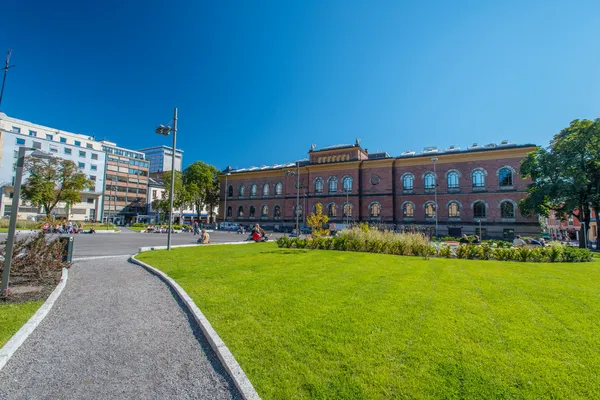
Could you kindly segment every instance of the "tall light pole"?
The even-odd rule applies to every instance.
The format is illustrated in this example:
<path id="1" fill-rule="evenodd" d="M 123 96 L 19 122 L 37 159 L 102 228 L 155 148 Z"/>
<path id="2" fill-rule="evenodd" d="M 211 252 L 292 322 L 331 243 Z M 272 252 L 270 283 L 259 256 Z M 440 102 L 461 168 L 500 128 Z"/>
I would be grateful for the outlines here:
<path id="1" fill-rule="evenodd" d="M 437 156 L 431 159 L 432 163 L 433 161 L 434 175 L 434 192 L 435 214 L 435 235 L 437 241 L 438 235 L 438 212 L 437 191 L 437 180 L 436 167 L 436 163 L 438 160 Z"/>
<path id="2" fill-rule="evenodd" d="M 297 193 L 297 198 L 295 211 L 296 217 L 296 230 L 299 236 L 299 204 L 300 184 L 299 163 L 297 160 L 296 165 L 296 172 L 290 171 L 286 171 L 285 174 L 287 176 L 293 176 L 295 175 L 297 179 L 296 185 Z"/>
<path id="3" fill-rule="evenodd" d="M 3 68 L 4 73 L 1 90 L 0 91 L 0 106 L 2 102 L 2 101 L 5 84 L 6 80 L 7 74 L 8 69 L 14 67 L 14 65 L 9 65 L 10 58 L 11 56 L 12 50 L 9 49 L 7 55 L 5 63 L 5 65 Z"/>
<path id="4" fill-rule="evenodd" d="M 0 290 L 0 295 L 7 295 L 10 275 L 10 271 L 12 260 L 18 211 L 21 188 L 23 169 L 25 157 L 25 153 L 28 151 L 33 151 L 32 157 L 43 159 L 50 159 L 51 156 L 34 148 L 20 147 L 18 153 L 18 157 L 16 165 L 16 172 L 13 195 L 10 220 L 9 225 L 2 279 Z"/>
<path id="5" fill-rule="evenodd" d="M 160 125 L 156 129 L 156 133 L 167 136 L 173 131 L 172 163 L 171 164 L 171 187 L 169 195 L 170 206 L 169 211 L 168 241 L 167 246 L 167 250 L 171 250 L 171 235 L 173 219 L 174 190 L 175 186 L 175 168 L 176 146 L 177 123 L 178 117 L 178 109 L 174 107 L 173 127 Z"/>

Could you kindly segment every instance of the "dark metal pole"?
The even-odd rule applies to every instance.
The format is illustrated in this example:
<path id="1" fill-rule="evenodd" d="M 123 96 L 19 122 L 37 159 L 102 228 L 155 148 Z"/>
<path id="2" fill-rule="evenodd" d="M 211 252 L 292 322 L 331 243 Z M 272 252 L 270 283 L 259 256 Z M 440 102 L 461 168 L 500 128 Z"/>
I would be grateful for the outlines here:
<path id="1" fill-rule="evenodd" d="M 297 163 L 297 192 L 296 213 L 296 230 L 299 238 L 300 233 L 299 228 L 299 203 L 300 183 L 299 162 L 298 160 Z"/>
<path id="2" fill-rule="evenodd" d="M 0 92 L 0 104 L 1 106 L 4 91 L 7 74 L 7 70 L 12 67 L 15 65 L 13 65 L 9 66 L 9 61 L 11 56 L 12 50 L 9 49 L 7 55 L 5 63 L 5 67 L 3 68 L 4 72 L 3 80 L 2 85 Z"/>
<path id="3" fill-rule="evenodd" d="M 176 107 L 174 110 L 173 137 L 172 159 L 171 168 L 171 180 L 170 203 L 169 223 L 168 232 L 168 241 L 167 250 L 171 250 L 171 235 L 173 220 L 174 191 L 175 185 L 175 166 L 176 146 L 176 142 L 178 111 Z"/>
<path id="4" fill-rule="evenodd" d="M 0 294 L 7 295 L 9 282 L 14 244 L 20 194 L 21 189 L 22 175 L 24 163 L 25 153 L 29 149 L 25 147 L 20 147 L 18 153 L 17 165 L 16 172 L 12 203 L 11 214 L 9 225 L 4 264 L 2 277 L 2 281 L 0 289 Z"/>

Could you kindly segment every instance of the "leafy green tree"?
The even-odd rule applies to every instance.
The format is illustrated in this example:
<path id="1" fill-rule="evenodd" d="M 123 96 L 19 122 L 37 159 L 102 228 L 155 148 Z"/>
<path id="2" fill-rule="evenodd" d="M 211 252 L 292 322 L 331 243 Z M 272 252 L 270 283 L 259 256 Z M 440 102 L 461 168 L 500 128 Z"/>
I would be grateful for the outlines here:
<path id="1" fill-rule="evenodd" d="M 525 215 L 537 214 L 548 216 L 551 210 L 555 211 L 558 217 L 563 219 L 571 215 L 578 219 L 582 224 L 580 235 L 588 235 L 583 229 L 588 229 L 591 217 L 590 208 L 594 208 L 597 213 L 600 208 L 600 119 L 593 120 L 575 120 L 566 128 L 555 135 L 548 148 L 539 148 L 528 155 L 521 165 L 521 176 L 532 178 L 532 182 L 528 187 L 528 196 L 520 202 L 521 212 Z M 580 247 L 584 246 L 584 242 L 580 240 Z"/>
<path id="2" fill-rule="evenodd" d="M 208 188 L 206 195 L 206 204 L 208 209 L 208 213 L 210 217 L 209 220 L 212 221 L 216 221 L 214 213 L 215 208 L 218 207 L 220 198 L 219 181 L 216 174 L 214 180 Z"/>
<path id="3" fill-rule="evenodd" d="M 162 194 L 162 198 L 154 200 L 152 203 L 152 207 L 165 215 L 169 215 L 170 205 L 169 195 L 171 190 L 171 171 L 165 171 L 161 176 L 164 183 L 165 190 Z M 175 177 L 173 205 L 173 209 L 179 209 L 189 203 L 189 196 L 184 186 L 181 172 L 175 170 Z"/>
<path id="4" fill-rule="evenodd" d="M 196 211 L 198 219 L 200 217 L 202 208 L 208 203 L 208 199 L 211 191 L 213 189 L 217 174 L 217 169 L 213 166 L 206 164 L 201 161 L 197 161 L 186 168 L 183 172 L 183 184 L 190 203 Z"/>
<path id="5" fill-rule="evenodd" d="M 48 218 L 51 215 L 52 211 L 59 202 L 65 202 L 67 206 L 67 216 L 68 210 L 74 204 L 82 201 L 81 192 L 86 189 L 94 189 L 95 183 L 88 178 L 73 161 L 53 157 L 49 159 L 40 159 L 31 157 L 27 157 L 25 161 L 25 169 L 29 175 L 22 187 L 22 199 L 29 202 L 34 206 L 43 207 L 45 213 Z"/>

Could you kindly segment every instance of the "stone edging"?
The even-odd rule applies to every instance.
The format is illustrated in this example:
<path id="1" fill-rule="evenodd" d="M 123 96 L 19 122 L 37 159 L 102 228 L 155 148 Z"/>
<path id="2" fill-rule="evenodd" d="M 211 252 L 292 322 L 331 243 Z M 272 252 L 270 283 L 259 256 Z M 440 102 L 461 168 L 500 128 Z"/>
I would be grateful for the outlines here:
<path id="1" fill-rule="evenodd" d="M 229 374 L 243 398 L 249 400 L 260 400 L 259 396 L 252 384 L 228 348 L 218 335 L 208 320 L 189 296 L 173 279 L 161 271 L 141 261 L 136 259 L 134 254 L 130 259 L 133 263 L 138 264 L 150 272 L 158 276 L 174 290 L 192 314 L 210 345 Z M 140 249 L 140 252 L 144 251 Z"/>
<path id="2" fill-rule="evenodd" d="M 62 292 L 68 280 L 68 270 L 63 267 L 61 279 L 57 286 L 44 303 L 28 321 L 18 330 L 0 350 L 0 371 L 5 365 L 12 356 L 47 315 Z"/>
<path id="3" fill-rule="evenodd" d="M 150 247 L 139 247 L 138 253 L 149 251 L 158 250 L 163 250 L 167 249 L 167 246 L 154 246 Z M 234 242 L 214 243 L 210 243 L 209 246 L 220 245 L 235 245 L 255 243 L 254 241 L 243 241 L 241 242 Z M 206 247 L 206 244 L 201 244 L 193 243 L 195 244 L 173 245 L 170 247 L 172 248 L 195 247 L 202 246 Z"/>

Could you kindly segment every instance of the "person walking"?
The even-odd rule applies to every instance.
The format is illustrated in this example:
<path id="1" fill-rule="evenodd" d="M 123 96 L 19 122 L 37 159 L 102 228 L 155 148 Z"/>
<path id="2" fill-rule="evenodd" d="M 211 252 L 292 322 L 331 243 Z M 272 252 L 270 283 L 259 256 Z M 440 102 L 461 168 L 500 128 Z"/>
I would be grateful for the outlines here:
<path id="1" fill-rule="evenodd" d="M 195 235 L 200 234 L 198 222 L 199 221 L 195 220 L 193 226 L 193 235 Z"/>

